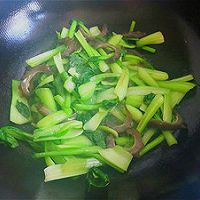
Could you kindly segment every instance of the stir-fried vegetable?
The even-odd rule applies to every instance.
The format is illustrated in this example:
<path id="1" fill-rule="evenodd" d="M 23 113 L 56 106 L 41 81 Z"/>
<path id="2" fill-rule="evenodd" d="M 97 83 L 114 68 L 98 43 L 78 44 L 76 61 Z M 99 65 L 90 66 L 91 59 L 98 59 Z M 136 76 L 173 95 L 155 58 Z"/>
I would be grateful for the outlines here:
<path id="1" fill-rule="evenodd" d="M 101 27 L 96 26 L 89 28 L 80 20 L 73 19 L 68 28 L 64 27 L 57 34 L 60 46 L 55 47 L 50 50 L 30 58 L 26 62 L 31 68 L 23 77 L 21 81 L 12 80 L 12 100 L 10 110 L 10 121 L 16 124 L 32 123 L 33 129 L 33 135 L 11 125 L 0 128 L 0 142 L 12 148 L 18 148 L 20 141 L 27 142 L 33 150 L 35 158 L 44 158 L 47 166 L 44 170 L 45 176 L 45 182 L 80 175 L 87 174 L 87 179 L 90 186 L 101 187 L 107 186 L 110 182 L 109 176 L 105 171 L 103 166 L 107 165 L 122 173 L 127 171 L 132 159 L 144 155 L 164 141 L 170 146 L 178 143 L 173 131 L 185 127 L 183 119 L 174 109 L 180 102 L 189 90 L 193 89 L 196 85 L 191 82 L 194 77 L 190 74 L 169 81 L 170 75 L 166 72 L 154 69 L 153 65 L 143 57 L 138 55 L 137 50 L 155 53 L 156 49 L 148 45 L 163 44 L 164 38 L 162 32 L 156 32 L 149 35 L 135 30 L 136 21 L 132 21 L 128 32 L 122 33 L 109 33 L 106 26 Z"/>

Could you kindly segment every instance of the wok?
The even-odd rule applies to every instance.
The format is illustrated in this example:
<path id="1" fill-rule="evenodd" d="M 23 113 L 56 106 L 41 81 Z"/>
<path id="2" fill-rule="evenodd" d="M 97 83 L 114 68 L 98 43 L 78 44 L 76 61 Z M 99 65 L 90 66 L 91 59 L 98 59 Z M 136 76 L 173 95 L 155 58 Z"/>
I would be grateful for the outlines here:
<path id="1" fill-rule="evenodd" d="M 166 40 L 165 44 L 157 47 L 157 52 L 154 56 L 147 54 L 146 56 L 160 69 L 168 72 L 172 78 L 191 73 L 193 74 L 197 83 L 200 84 L 200 51 L 199 24 L 197 27 L 198 17 L 198 1 L 194 2 L 174 1 L 130 1 L 40 1 L 28 0 L 26 1 L 0 1 L 0 117 L 0 126 L 6 125 L 9 121 L 9 108 L 11 97 L 11 79 L 21 79 L 26 67 L 25 60 L 28 58 L 47 50 L 52 47 L 56 39 L 55 31 L 59 31 L 61 27 L 67 24 L 71 18 L 75 17 L 83 20 L 89 25 L 100 25 L 106 23 L 110 29 L 119 32 L 127 31 L 130 23 L 133 18 L 137 21 L 137 29 L 149 33 L 159 30 L 163 32 Z M 188 130 L 177 131 L 178 145 L 174 146 L 170 148 L 164 143 L 158 148 L 152 151 L 138 160 L 133 160 L 129 171 L 123 175 L 116 173 L 113 174 L 111 183 L 106 189 L 93 189 L 88 192 L 84 177 L 66 179 L 48 183 L 43 183 L 43 173 L 44 163 L 40 160 L 34 160 L 31 156 L 31 152 L 28 147 L 22 145 L 14 151 L 4 146 L 0 145 L 0 199 L 117 199 L 121 200 L 132 199 L 199 199 L 200 195 L 197 184 L 199 184 L 200 152 L 200 136 L 199 132 L 200 128 L 200 91 L 198 87 L 189 93 L 177 109 L 184 118 L 188 126 Z M 194 191 L 196 187 L 197 192 Z"/>

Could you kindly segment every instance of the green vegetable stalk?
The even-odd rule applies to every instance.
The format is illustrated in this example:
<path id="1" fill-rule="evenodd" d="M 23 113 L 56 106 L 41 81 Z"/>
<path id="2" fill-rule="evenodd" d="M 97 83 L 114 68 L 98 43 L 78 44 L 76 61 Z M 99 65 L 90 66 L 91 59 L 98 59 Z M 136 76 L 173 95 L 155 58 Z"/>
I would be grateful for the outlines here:
<path id="1" fill-rule="evenodd" d="M 78 91 L 80 96 L 83 101 L 85 101 L 91 98 L 93 95 L 95 91 L 96 85 L 96 83 L 91 81 L 92 82 L 85 83 L 80 86 L 79 85 Z"/>
<path id="2" fill-rule="evenodd" d="M 72 22 L 68 32 L 68 37 L 71 39 L 74 37 L 75 31 L 78 24 L 76 20 L 72 20 Z"/>
<path id="3" fill-rule="evenodd" d="M 108 43 L 115 46 L 118 45 L 121 40 L 123 36 L 119 34 L 115 34 L 117 35 L 113 35 L 108 41 Z"/>
<path id="4" fill-rule="evenodd" d="M 90 168 L 94 166 L 100 166 L 101 164 L 99 161 L 93 158 L 86 159 L 82 158 L 73 158 L 68 160 L 63 164 L 59 164 L 50 166 L 44 169 L 45 177 L 45 182 L 61 179 L 65 178 L 70 177 L 81 175 L 87 173 L 89 169 Z"/>
<path id="5" fill-rule="evenodd" d="M 147 129 L 144 133 L 142 137 L 143 144 L 145 145 L 149 142 L 153 135 L 155 135 L 156 131 L 155 129 L 149 128 L 151 129 Z"/>
<path id="6" fill-rule="evenodd" d="M 121 74 L 116 87 L 115 88 L 114 92 L 118 97 L 120 102 L 121 101 L 125 98 L 127 92 L 129 80 L 129 73 L 128 69 L 124 69 L 122 73 L 123 74 Z"/>
<path id="7" fill-rule="evenodd" d="M 110 88 L 101 92 L 97 94 L 96 99 L 96 103 L 100 103 L 104 101 L 105 100 L 112 100 L 117 98 L 117 97 L 114 92 L 115 90 L 115 88 L 113 87 L 111 88 Z"/>
<path id="8" fill-rule="evenodd" d="M 144 96 L 142 95 L 130 95 L 132 96 L 127 96 L 126 100 L 126 104 L 129 105 L 130 105 L 137 108 L 140 107 L 143 102 Z"/>
<path id="9" fill-rule="evenodd" d="M 164 97 L 164 103 L 163 116 L 163 120 L 167 122 L 171 123 L 172 119 L 172 111 L 170 103 L 170 97 L 167 93 Z M 171 131 L 165 130 L 167 131 L 164 131 L 162 132 L 169 146 L 176 144 L 177 144 L 177 140 L 176 139 L 173 135 Z"/>
<path id="10" fill-rule="evenodd" d="M 139 122 L 141 119 L 143 115 L 141 111 L 137 108 L 129 105 L 126 105 L 127 110 L 130 112 L 131 116 L 134 121 Z"/>
<path id="11" fill-rule="evenodd" d="M 37 127 L 40 128 L 52 126 L 57 124 L 68 118 L 68 117 L 64 111 L 57 111 L 53 113 L 48 115 L 40 120 L 37 124 Z"/>
<path id="12" fill-rule="evenodd" d="M 135 86 L 133 87 L 129 87 L 127 92 L 127 96 L 136 95 L 148 95 L 149 93 L 160 94 L 165 94 L 169 93 L 169 89 L 156 87 L 146 86 Z"/>
<path id="13" fill-rule="evenodd" d="M 42 103 L 43 104 L 52 111 L 57 111 L 57 108 L 56 103 L 54 99 L 53 95 L 50 89 L 48 88 L 38 88 L 35 92 L 36 94 L 39 98 Z"/>
<path id="14" fill-rule="evenodd" d="M 62 73 L 65 71 L 64 68 L 62 61 L 61 54 L 60 52 L 53 57 L 54 59 L 55 64 L 59 73 L 61 74 Z"/>
<path id="15" fill-rule="evenodd" d="M 164 37 L 162 33 L 160 32 L 155 32 L 155 33 L 148 35 L 142 38 L 137 41 L 136 42 L 137 47 L 141 47 L 146 45 L 155 44 L 160 44 L 164 42 Z"/>
<path id="16" fill-rule="evenodd" d="M 88 121 L 87 121 L 83 127 L 84 131 L 85 130 L 95 131 L 98 127 L 107 114 L 109 112 L 107 111 L 102 109 L 98 109 L 100 110 Z"/>
<path id="17" fill-rule="evenodd" d="M 153 117 L 156 112 L 160 107 L 163 103 L 163 96 L 159 94 L 157 94 L 153 99 L 149 106 L 148 106 L 146 110 L 137 127 L 137 129 L 141 134 L 148 123 L 151 118 Z"/>
<path id="18" fill-rule="evenodd" d="M 62 45 L 54 49 L 43 53 L 36 56 L 27 60 L 26 61 L 26 62 L 29 66 L 34 67 L 39 65 L 47 61 L 54 56 L 60 52 L 64 51 L 65 47 L 66 46 Z"/>
<path id="19" fill-rule="evenodd" d="M 127 151 L 123 149 L 123 148 L 119 146 L 115 146 L 114 148 L 103 149 L 99 150 L 100 155 L 103 157 L 107 164 L 111 166 L 117 170 L 121 172 L 127 171 L 129 165 L 132 159 L 132 155 Z"/>
<path id="20" fill-rule="evenodd" d="M 158 85 L 156 81 L 151 77 L 145 69 L 146 68 L 138 68 L 138 74 L 141 79 L 148 85 L 154 87 L 158 87 Z"/>

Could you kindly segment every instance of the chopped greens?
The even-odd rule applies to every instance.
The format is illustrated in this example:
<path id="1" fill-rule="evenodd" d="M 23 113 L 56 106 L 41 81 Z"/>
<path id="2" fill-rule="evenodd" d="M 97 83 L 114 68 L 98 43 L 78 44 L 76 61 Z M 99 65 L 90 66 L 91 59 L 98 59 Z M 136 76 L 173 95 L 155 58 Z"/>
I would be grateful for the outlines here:
<path id="1" fill-rule="evenodd" d="M 192 82 L 194 78 L 192 74 L 169 80 L 170 74 L 156 69 L 146 58 L 137 53 L 137 49 L 151 53 L 156 53 L 156 48 L 152 48 L 151 45 L 164 43 L 164 35 L 159 31 L 148 35 L 136 30 L 136 21 L 132 21 L 128 32 L 123 34 L 112 32 L 108 34 L 106 29 L 95 26 L 89 28 L 81 21 L 77 19 L 72 19 L 69 27 L 63 27 L 61 32 L 57 32 L 59 43 L 64 43 L 25 61 L 33 69 L 29 74 L 37 72 L 37 67 L 43 67 L 43 73 L 28 81 L 27 88 L 27 72 L 21 81 L 12 80 L 12 99 L 10 109 L 10 121 L 19 125 L 31 122 L 33 134 L 12 126 L 5 126 L 0 128 L 0 142 L 12 148 L 17 148 L 21 141 L 27 143 L 33 150 L 33 158 L 43 158 L 47 166 L 44 170 L 45 182 L 86 174 L 89 186 L 100 187 L 106 187 L 110 182 L 109 174 L 105 172 L 104 166 L 107 165 L 121 173 L 126 172 L 133 158 L 142 156 L 164 141 L 170 146 L 178 143 L 173 131 L 184 127 L 183 119 L 177 114 L 175 115 L 174 109 L 181 101 L 188 91 L 194 88 L 196 84 Z M 24 88 L 29 90 L 25 95 Z"/>

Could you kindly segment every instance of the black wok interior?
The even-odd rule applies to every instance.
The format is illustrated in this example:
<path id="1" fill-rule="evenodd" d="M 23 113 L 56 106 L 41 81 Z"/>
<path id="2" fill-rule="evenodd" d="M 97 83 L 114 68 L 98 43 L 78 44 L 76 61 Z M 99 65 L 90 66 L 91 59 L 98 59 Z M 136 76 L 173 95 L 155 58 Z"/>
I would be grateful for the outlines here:
<path id="1" fill-rule="evenodd" d="M 60 30 L 62 26 L 66 26 L 71 18 L 80 18 L 89 25 L 101 25 L 106 23 L 110 29 L 120 33 L 128 30 L 131 19 L 137 20 L 137 29 L 149 33 L 160 30 L 164 34 L 166 43 L 157 47 L 157 53 L 153 56 L 147 53 L 146 56 L 160 69 L 168 72 L 172 78 L 190 73 L 194 75 L 197 84 L 200 84 L 200 49 L 199 26 L 197 26 L 198 2 L 172 1 L 79 1 L 42 1 L 28 0 L 26 1 L 0 1 L 0 126 L 6 125 L 9 121 L 9 109 L 11 98 L 11 80 L 21 78 L 26 68 L 25 60 L 30 57 L 50 49 L 54 45 L 56 38 L 55 32 Z M 200 192 L 195 194 L 189 185 L 196 183 L 200 185 L 199 181 L 200 157 L 200 141 L 200 91 L 198 86 L 195 90 L 191 91 L 177 109 L 181 114 L 185 120 L 188 126 L 188 130 L 177 131 L 178 145 L 174 146 L 170 148 L 164 143 L 158 148 L 138 160 L 134 159 L 128 172 L 123 175 L 117 173 L 113 173 L 111 184 L 105 189 L 93 189 L 88 192 L 85 177 L 72 178 L 48 183 L 43 182 L 44 177 L 43 172 L 44 164 L 42 160 L 36 160 L 32 158 L 30 149 L 26 146 L 22 145 L 14 151 L 2 145 L 0 147 L 0 199 L 106 199 L 129 200 L 140 199 L 189 199 L 200 199 Z"/>

